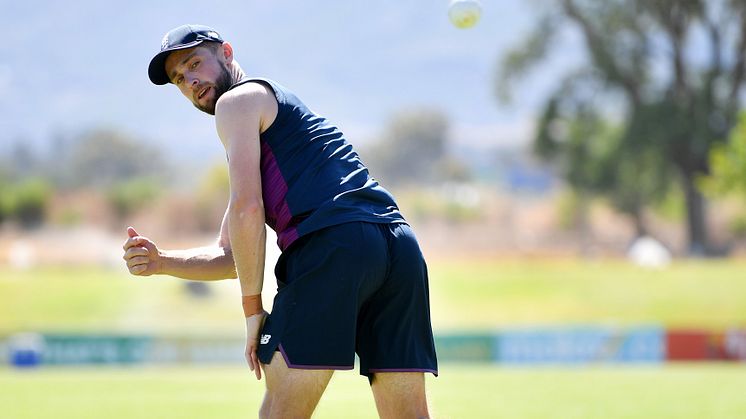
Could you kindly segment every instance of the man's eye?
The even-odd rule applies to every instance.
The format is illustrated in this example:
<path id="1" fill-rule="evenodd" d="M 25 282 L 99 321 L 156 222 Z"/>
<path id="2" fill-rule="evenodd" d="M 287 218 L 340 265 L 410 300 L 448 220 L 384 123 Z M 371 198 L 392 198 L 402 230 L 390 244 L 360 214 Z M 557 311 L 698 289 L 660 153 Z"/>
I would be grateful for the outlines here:
<path id="1" fill-rule="evenodd" d="M 176 84 L 181 84 L 182 80 L 183 82 L 183 77 L 178 77 L 176 80 Z"/>
<path id="2" fill-rule="evenodd" d="M 199 63 L 199 61 L 195 61 L 191 66 L 191 69 L 195 69 Z"/>

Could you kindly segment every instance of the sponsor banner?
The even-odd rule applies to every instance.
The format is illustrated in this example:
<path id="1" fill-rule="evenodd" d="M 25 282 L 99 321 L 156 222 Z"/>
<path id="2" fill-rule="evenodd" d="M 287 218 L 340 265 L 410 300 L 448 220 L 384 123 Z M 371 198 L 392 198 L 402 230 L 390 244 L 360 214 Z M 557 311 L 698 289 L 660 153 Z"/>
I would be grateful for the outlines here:
<path id="1" fill-rule="evenodd" d="M 212 339 L 206 338 L 192 339 L 185 338 L 181 339 L 162 339 L 154 341 L 147 358 L 147 362 L 161 363 L 234 363 L 245 362 L 244 354 L 246 341 L 242 339 L 234 339 L 218 338 Z"/>
<path id="2" fill-rule="evenodd" d="M 40 364 L 55 365 L 94 364 L 172 363 L 226 363 L 245 362 L 244 358 L 245 340 L 233 338 L 174 338 L 154 339 L 150 336 L 74 335 L 52 334 L 48 335 L 30 334 L 20 334 L 9 338 L 7 353 L 2 359 L 15 366 L 32 366 Z"/>
<path id="3" fill-rule="evenodd" d="M 724 340 L 724 352 L 727 359 L 737 360 L 746 362 L 746 329 L 730 329 L 725 333 Z"/>
<path id="4" fill-rule="evenodd" d="M 656 327 L 625 329 L 583 327 L 581 328 L 555 329 L 533 329 L 506 331 L 502 333 L 497 341 L 498 353 L 497 361 L 505 363 L 524 364 L 556 363 L 567 364 L 576 364 L 602 362 L 635 362 L 658 363 L 664 359 L 665 349 L 665 334 L 663 329 Z"/>
<path id="5" fill-rule="evenodd" d="M 703 330 L 669 330 L 666 334 L 666 359 L 672 361 L 698 361 L 702 360 L 713 359 L 717 350 L 717 346 L 716 337 L 708 332 Z"/>
<path id="6" fill-rule="evenodd" d="M 495 337 L 491 334 L 460 334 L 456 335 L 435 336 L 435 343 L 438 360 L 446 362 L 450 361 L 465 362 L 488 362 L 493 361 L 496 357 Z"/>
<path id="7" fill-rule="evenodd" d="M 575 327 L 571 328 L 546 328 L 509 330 L 493 333 L 464 333 L 435 336 L 435 343 L 440 362 L 499 362 L 509 364 L 578 364 L 602 362 L 620 363 L 629 362 L 657 363 L 662 361 L 735 360 L 746 362 L 746 329 L 731 329 L 724 332 L 710 332 L 702 330 L 673 330 L 667 332 L 657 327 L 622 329 L 595 327 Z M 198 338 L 166 338 L 156 339 L 150 336 L 76 335 L 23 333 L 7 337 L 5 342 L 0 341 L 0 361 L 19 367 L 32 367 L 40 364 L 63 365 L 73 364 L 192 363 L 243 363 L 245 340 L 241 338 L 202 337 Z"/>
<path id="8" fill-rule="evenodd" d="M 746 330 L 740 329 L 731 329 L 724 332 L 715 332 L 697 329 L 675 329 L 667 331 L 666 338 L 666 359 L 672 361 L 696 361 L 719 360 L 746 360 Z"/>
<path id="9" fill-rule="evenodd" d="M 152 342 L 151 337 L 131 336 L 85 335 L 55 335 L 43 335 L 43 346 L 41 352 L 41 362 L 45 364 L 59 365 L 74 364 L 124 364 L 145 362 L 151 350 Z"/>

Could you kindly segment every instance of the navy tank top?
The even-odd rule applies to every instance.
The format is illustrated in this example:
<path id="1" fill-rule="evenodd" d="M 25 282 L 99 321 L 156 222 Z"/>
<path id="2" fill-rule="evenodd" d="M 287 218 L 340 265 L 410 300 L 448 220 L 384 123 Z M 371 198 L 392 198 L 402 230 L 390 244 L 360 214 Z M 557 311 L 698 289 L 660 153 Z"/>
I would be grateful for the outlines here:
<path id="1" fill-rule="evenodd" d="M 293 93 L 274 81 L 263 78 L 245 78 L 231 86 L 229 90 L 249 82 L 260 82 L 271 88 L 278 102 L 278 111 L 275 121 L 260 135 L 262 191 L 266 222 L 277 234 L 277 244 L 283 252 L 299 237 L 326 227 L 353 221 L 363 221 L 375 223 L 405 223 L 392 195 L 373 179 L 351 144 L 347 142 L 342 132 L 325 118 L 316 114 L 306 107 Z"/>

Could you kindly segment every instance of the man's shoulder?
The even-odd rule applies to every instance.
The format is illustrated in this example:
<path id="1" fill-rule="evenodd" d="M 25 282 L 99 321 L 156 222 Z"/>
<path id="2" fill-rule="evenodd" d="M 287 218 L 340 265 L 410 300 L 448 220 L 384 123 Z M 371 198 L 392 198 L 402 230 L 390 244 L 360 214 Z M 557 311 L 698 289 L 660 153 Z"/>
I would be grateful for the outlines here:
<path id="1" fill-rule="evenodd" d="M 239 110 L 243 112 L 249 110 L 260 111 L 266 107 L 273 107 L 276 99 L 272 90 L 262 82 L 258 81 L 251 81 L 241 84 L 227 91 L 221 96 L 216 105 L 216 114 L 223 113 Z"/>
<path id="2" fill-rule="evenodd" d="M 217 106 L 221 105 L 247 103 L 265 100 L 274 97 L 273 91 L 260 81 L 249 81 L 234 87 L 223 94 L 218 101 Z"/>
<path id="3" fill-rule="evenodd" d="M 215 110 L 216 123 L 219 133 L 231 130 L 238 126 L 243 127 L 248 123 L 256 123 L 260 132 L 264 132 L 274 121 L 278 113 L 279 105 L 271 87 L 260 82 L 248 81 L 234 87 L 223 94 L 217 102 Z"/>

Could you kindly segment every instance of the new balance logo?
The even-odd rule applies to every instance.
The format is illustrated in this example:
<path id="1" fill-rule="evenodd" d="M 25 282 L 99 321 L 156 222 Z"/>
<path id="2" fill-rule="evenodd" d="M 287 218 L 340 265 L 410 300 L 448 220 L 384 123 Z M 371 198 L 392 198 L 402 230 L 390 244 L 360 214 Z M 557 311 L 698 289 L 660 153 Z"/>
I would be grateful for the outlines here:
<path id="1" fill-rule="evenodd" d="M 260 340 L 260 344 L 265 345 L 263 344 L 268 344 L 271 337 L 271 335 L 267 334 L 263 335 L 261 335 Z"/>

